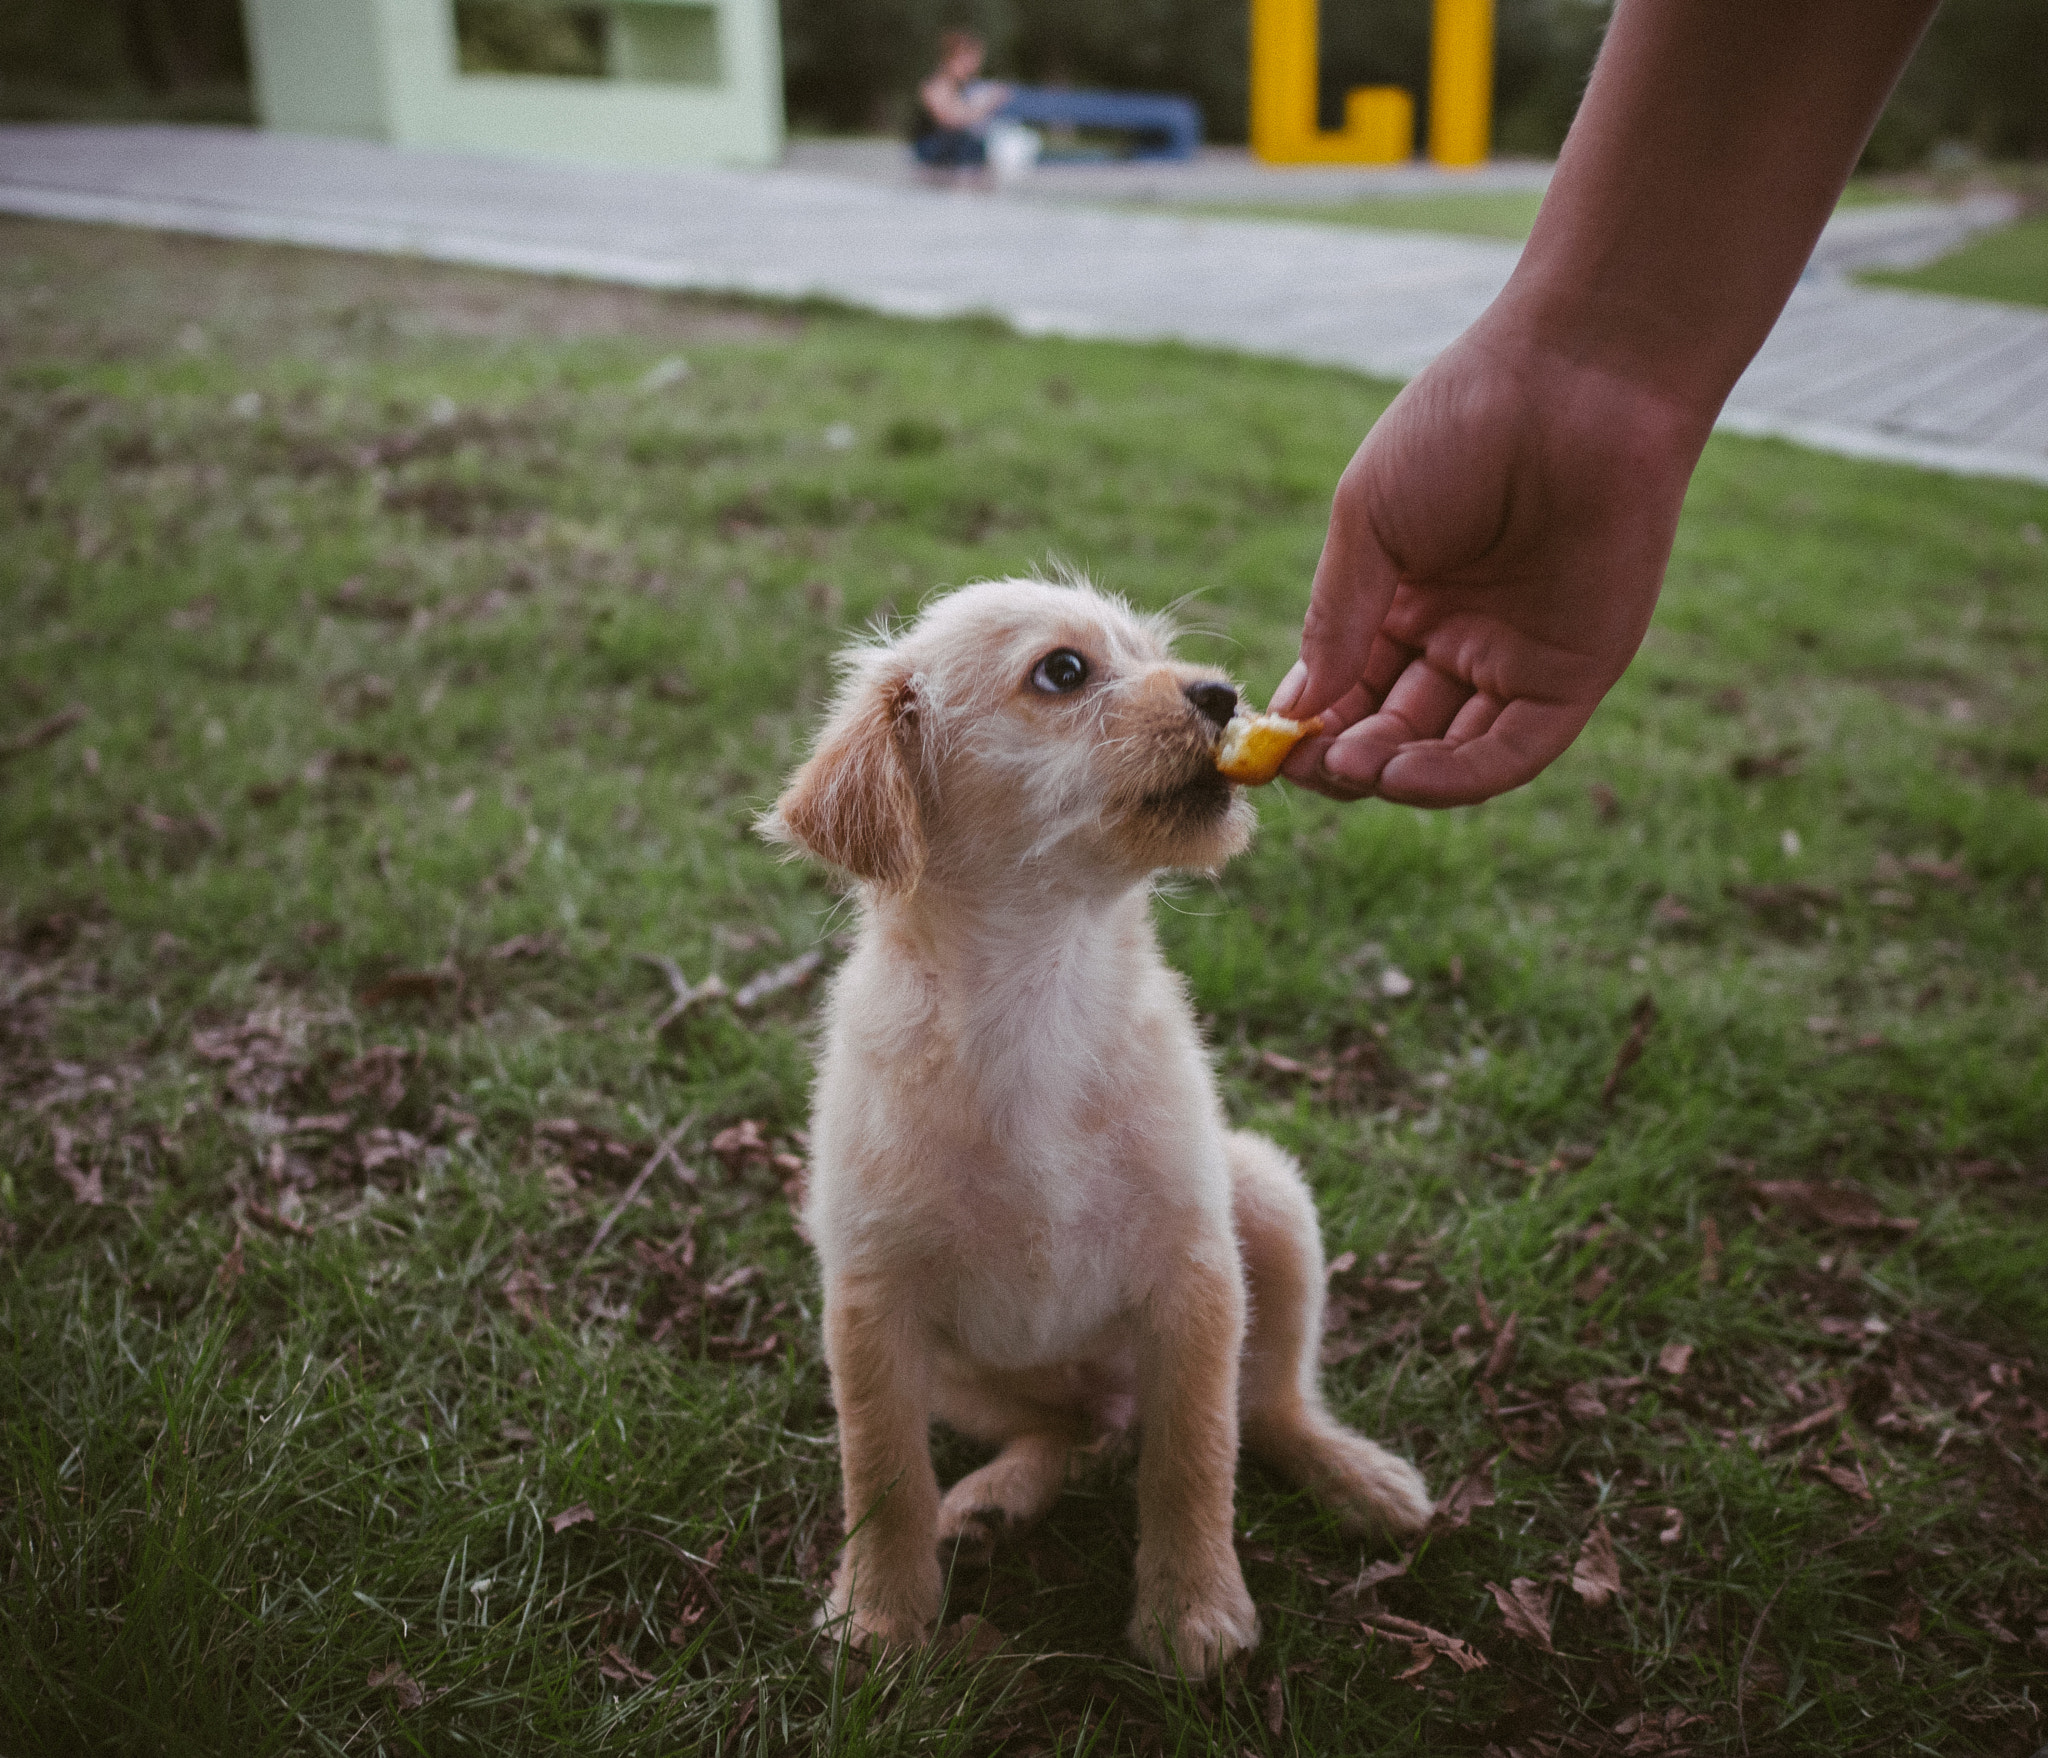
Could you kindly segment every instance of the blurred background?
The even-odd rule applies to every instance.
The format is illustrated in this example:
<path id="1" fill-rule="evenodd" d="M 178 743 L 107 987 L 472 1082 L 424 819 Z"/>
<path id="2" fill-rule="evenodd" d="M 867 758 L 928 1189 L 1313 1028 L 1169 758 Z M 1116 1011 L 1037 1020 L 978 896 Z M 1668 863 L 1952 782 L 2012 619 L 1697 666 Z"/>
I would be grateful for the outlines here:
<path id="1" fill-rule="evenodd" d="M 989 41 L 991 73 L 1031 81 L 1186 94 L 1202 106 L 1209 140 L 1241 143 L 1246 131 L 1247 0 L 957 0 L 780 0 L 789 125 L 798 134 L 901 134 L 940 29 L 966 25 Z M 8 0 L 0 9 L 0 120 L 137 119 L 230 122 L 253 119 L 239 0 Z M 1955 170 L 1980 160 L 2048 158 L 2048 0 L 1948 0 L 1873 136 L 1862 167 L 1868 171 Z M 1605 0 L 1499 0 L 1494 150 L 1507 155 L 1553 156 L 1567 131 L 1610 9 Z M 1322 9 L 1323 125 L 1339 123 L 1343 91 L 1356 85 L 1404 84 L 1425 101 L 1429 0 L 1333 0 Z M 459 7 L 465 65 L 521 64 L 574 73 L 594 41 L 574 8 Z"/>

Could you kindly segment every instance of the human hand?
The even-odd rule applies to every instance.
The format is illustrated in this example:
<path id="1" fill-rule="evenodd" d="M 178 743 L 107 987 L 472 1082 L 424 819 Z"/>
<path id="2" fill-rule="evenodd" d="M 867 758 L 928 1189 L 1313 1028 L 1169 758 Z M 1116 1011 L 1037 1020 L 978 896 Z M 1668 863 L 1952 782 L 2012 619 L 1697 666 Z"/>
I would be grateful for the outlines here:
<path id="1" fill-rule="evenodd" d="M 1655 606 L 1686 486 L 1712 415 L 1607 371 L 1531 345 L 1489 314 L 1407 387 L 1367 436 L 1340 481 L 1304 627 L 1301 660 L 1273 696 L 1272 710 L 1301 719 L 1322 712 L 1325 731 L 1295 749 L 1282 773 L 1336 799 L 1381 798 L 1425 807 L 1475 803 L 1529 781 L 1568 747 L 1638 649 Z"/>

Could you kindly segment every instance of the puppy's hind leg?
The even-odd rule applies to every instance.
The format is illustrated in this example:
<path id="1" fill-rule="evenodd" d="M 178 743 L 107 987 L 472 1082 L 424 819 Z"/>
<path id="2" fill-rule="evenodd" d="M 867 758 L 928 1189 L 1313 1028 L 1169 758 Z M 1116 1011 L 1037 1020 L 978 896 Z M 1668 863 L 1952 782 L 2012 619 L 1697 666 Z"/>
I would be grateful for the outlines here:
<path id="1" fill-rule="evenodd" d="M 952 1546 L 965 1556 L 985 1556 L 1003 1530 L 1019 1529 L 1036 1521 L 1049 1509 L 1066 1480 L 1078 1434 L 1064 1429 L 1038 1429 L 1009 1436 L 997 1457 L 954 1484 L 944 1495 L 939 1509 L 937 1533 L 940 1547 Z"/>
<path id="2" fill-rule="evenodd" d="M 1428 1521 L 1432 1505 L 1424 1481 L 1412 1465 L 1336 1421 L 1322 1403 L 1317 1360 L 1324 1299 L 1323 1255 L 1314 1204 L 1294 1162 L 1265 1137 L 1238 1131 L 1227 1142 L 1233 1171 L 1235 1222 L 1250 1290 L 1250 1316 L 1240 1386 L 1240 1421 L 1245 1446 L 1335 1508 L 1348 1524 L 1398 1535 L 1417 1531 Z"/>

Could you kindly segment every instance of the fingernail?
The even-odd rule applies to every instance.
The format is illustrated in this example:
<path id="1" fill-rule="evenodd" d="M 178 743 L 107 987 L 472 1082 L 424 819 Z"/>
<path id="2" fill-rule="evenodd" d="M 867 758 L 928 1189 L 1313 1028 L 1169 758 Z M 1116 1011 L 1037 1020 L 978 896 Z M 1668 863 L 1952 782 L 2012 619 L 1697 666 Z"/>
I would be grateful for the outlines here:
<path id="1" fill-rule="evenodd" d="M 1308 674 L 1305 662 L 1297 661 L 1275 690 L 1271 699 L 1270 710 L 1286 715 L 1294 698 L 1306 683 Z"/>

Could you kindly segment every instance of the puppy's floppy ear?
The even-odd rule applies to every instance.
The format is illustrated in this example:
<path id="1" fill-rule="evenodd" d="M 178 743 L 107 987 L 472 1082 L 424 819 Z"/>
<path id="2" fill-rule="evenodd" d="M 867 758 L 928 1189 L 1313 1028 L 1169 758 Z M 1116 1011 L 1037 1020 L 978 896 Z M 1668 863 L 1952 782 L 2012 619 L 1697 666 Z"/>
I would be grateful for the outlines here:
<path id="1" fill-rule="evenodd" d="M 790 844 L 885 890 L 913 889 L 924 867 L 926 849 L 913 770 L 920 731 L 920 679 L 893 656 L 880 656 L 880 663 L 869 662 L 847 683 L 812 755 L 795 774 L 760 829 L 769 840 Z"/>

